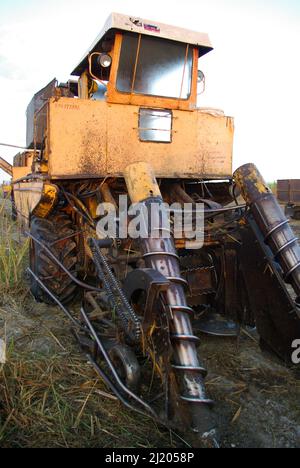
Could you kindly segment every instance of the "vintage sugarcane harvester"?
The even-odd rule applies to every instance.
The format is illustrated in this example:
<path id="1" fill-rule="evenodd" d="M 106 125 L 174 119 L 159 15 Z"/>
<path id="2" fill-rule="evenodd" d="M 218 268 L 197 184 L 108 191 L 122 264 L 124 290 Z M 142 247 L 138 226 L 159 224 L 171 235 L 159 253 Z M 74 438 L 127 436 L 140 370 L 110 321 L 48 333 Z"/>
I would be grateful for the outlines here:
<path id="1" fill-rule="evenodd" d="M 237 333 L 233 324 L 257 327 L 262 345 L 291 365 L 292 342 L 300 336 L 299 304 L 300 288 L 300 252 L 297 240 L 275 198 L 254 165 L 245 165 L 232 174 L 233 119 L 219 110 L 199 108 L 197 104 L 199 89 L 203 87 L 203 74 L 197 69 L 201 58 L 213 49 L 207 35 L 119 14 L 112 14 L 101 33 L 72 73 L 72 78 L 67 84 L 58 84 L 55 80 L 34 96 L 27 112 L 27 150 L 15 156 L 13 171 L 13 193 L 16 210 L 31 240 L 30 265 L 31 290 L 36 300 L 59 305 L 72 321 L 76 336 L 96 369 L 109 387 L 125 405 L 172 425 L 180 419 L 182 427 L 189 426 L 203 440 L 214 440 L 211 412 L 212 401 L 207 395 L 204 382 L 206 374 L 198 349 L 200 332 L 222 335 Z M 171 216 L 166 204 L 180 207 L 189 206 L 193 227 L 198 204 L 204 207 L 204 220 L 201 245 L 182 236 L 175 236 L 175 210 Z M 121 235 L 133 218 L 119 202 L 142 206 L 143 216 L 139 218 L 139 227 L 149 219 L 150 207 L 159 207 L 144 236 Z M 105 217 L 116 224 L 115 234 L 98 228 Z M 72 313 L 67 306 L 82 294 L 81 314 Z M 246 203 L 239 206 L 237 199 L 241 193 Z M 166 217 L 172 219 L 167 229 L 165 222 Z"/>

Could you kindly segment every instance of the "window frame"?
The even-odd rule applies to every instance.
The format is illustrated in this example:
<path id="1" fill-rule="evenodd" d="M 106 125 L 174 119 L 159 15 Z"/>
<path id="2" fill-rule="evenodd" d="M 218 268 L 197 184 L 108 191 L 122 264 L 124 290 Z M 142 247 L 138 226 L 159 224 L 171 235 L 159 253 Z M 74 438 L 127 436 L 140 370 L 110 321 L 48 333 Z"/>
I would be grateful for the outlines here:
<path id="1" fill-rule="evenodd" d="M 192 90 L 193 75 L 194 61 L 193 46 L 187 43 L 176 43 L 179 44 L 183 44 L 185 47 L 185 56 L 183 64 L 183 70 L 181 78 L 181 86 L 180 91 L 182 95 L 184 81 L 186 73 L 189 73 L 188 69 L 189 59 L 189 55 L 191 51 L 191 66 L 189 88 L 189 92 L 187 97 L 182 97 L 168 96 L 157 94 L 137 92 L 134 90 L 136 82 L 136 75 L 139 64 L 141 44 L 143 40 L 149 37 L 154 37 L 141 34 L 135 34 L 128 32 L 122 34 L 122 41 L 121 52 L 119 57 L 116 80 L 116 91 L 122 94 L 131 94 L 137 96 L 144 96 L 160 98 L 167 99 L 171 99 L 183 101 L 187 101 L 191 98 Z M 134 63 L 133 75 L 131 85 L 131 91 L 123 91 L 118 88 L 118 81 L 120 65 L 123 42 L 125 36 L 131 34 L 137 37 L 137 48 Z M 168 41 L 167 39 L 163 39 L 158 37 L 153 39 L 159 39 L 162 41 Z M 173 43 L 176 41 L 170 41 L 169 42 Z"/>
<path id="2" fill-rule="evenodd" d="M 149 107 L 159 107 L 169 109 L 175 109 L 193 111 L 197 109 L 197 88 L 198 70 L 199 50 L 197 46 L 190 45 L 193 54 L 191 89 L 190 95 L 188 99 L 172 98 L 150 95 L 127 93 L 118 91 L 117 86 L 117 79 L 122 46 L 123 38 L 123 32 L 116 32 L 112 67 L 107 92 L 107 102 L 110 103 L 126 104 Z"/>
<path id="3" fill-rule="evenodd" d="M 142 143 L 154 143 L 167 144 L 171 144 L 173 141 L 173 131 L 174 133 L 173 124 L 174 118 L 173 111 L 170 109 L 160 109 L 145 107 L 140 107 L 138 117 L 138 123 L 139 141 Z M 141 127 L 142 113 L 143 110 L 149 111 L 149 112 L 153 111 L 162 112 L 168 113 L 170 117 L 170 140 L 158 140 L 142 139 L 141 136 L 141 130 L 146 130 Z M 161 131 L 166 131 L 164 130 L 156 129 L 152 129 L 152 130 Z"/>

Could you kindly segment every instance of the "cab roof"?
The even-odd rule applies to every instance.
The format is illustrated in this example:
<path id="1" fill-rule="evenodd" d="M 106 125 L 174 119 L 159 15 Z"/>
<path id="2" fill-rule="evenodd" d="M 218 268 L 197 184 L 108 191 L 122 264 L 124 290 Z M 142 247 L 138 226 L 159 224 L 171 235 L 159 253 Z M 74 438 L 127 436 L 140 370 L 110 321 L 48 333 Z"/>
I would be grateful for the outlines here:
<path id="1" fill-rule="evenodd" d="M 109 37 L 110 32 L 120 31 L 124 31 L 142 34 L 148 36 L 153 36 L 193 45 L 199 47 L 199 57 L 204 55 L 213 49 L 209 37 L 206 33 L 202 33 L 164 24 L 149 20 L 117 13 L 112 13 L 107 20 L 102 30 L 80 62 L 70 75 L 80 76 L 87 67 L 89 54 L 98 50 L 101 43 L 105 38 Z"/>

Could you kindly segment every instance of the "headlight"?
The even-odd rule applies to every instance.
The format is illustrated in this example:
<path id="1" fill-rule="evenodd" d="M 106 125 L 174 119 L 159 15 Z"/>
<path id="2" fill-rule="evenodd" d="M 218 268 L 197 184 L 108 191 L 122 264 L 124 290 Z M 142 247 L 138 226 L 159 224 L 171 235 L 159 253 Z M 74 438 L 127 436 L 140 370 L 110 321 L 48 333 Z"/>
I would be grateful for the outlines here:
<path id="1" fill-rule="evenodd" d="M 105 53 L 102 53 L 98 58 L 98 62 L 101 67 L 106 68 L 110 67 L 112 63 L 112 59 L 111 56 Z"/>

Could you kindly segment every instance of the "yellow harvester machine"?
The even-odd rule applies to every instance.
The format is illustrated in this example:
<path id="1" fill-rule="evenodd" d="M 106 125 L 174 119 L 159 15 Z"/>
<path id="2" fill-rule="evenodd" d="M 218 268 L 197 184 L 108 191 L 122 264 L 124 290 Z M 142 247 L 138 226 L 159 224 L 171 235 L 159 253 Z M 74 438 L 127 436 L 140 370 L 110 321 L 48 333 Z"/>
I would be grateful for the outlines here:
<path id="1" fill-rule="evenodd" d="M 166 424 L 192 428 L 204 443 L 214 443 L 214 424 L 211 419 L 212 402 L 207 395 L 204 382 L 206 374 L 198 349 L 200 332 L 216 335 L 235 335 L 240 325 L 256 327 L 263 346 L 291 365 L 294 340 L 300 337 L 299 303 L 300 289 L 300 253 L 297 241 L 282 211 L 254 165 L 243 166 L 232 175 L 233 119 L 220 111 L 198 107 L 199 94 L 203 87 L 203 75 L 199 70 L 200 59 L 213 49 L 207 35 L 119 14 L 112 14 L 101 33 L 72 72 L 72 78 L 64 85 L 54 80 L 34 97 L 27 110 L 27 150 L 16 155 L 12 171 L 15 209 L 31 241 L 30 266 L 31 290 L 36 300 L 59 305 L 72 321 L 76 336 L 99 374 L 123 403 Z M 175 216 L 166 208 L 175 203 L 178 211 L 186 205 L 194 225 L 198 205 L 203 206 L 202 242 L 174 234 Z M 140 206 L 149 214 L 151 207 L 159 208 L 154 224 L 145 236 L 122 235 L 133 218 L 120 204 L 120 200 Z M 115 233 L 98 228 L 104 216 L 116 226 Z M 83 303 L 78 314 L 67 307 L 77 299 Z M 162 220 L 170 213 L 170 225 L 168 230 Z M 246 204 L 237 203 L 241 194 Z M 138 224 L 149 218 L 144 215 Z"/>

